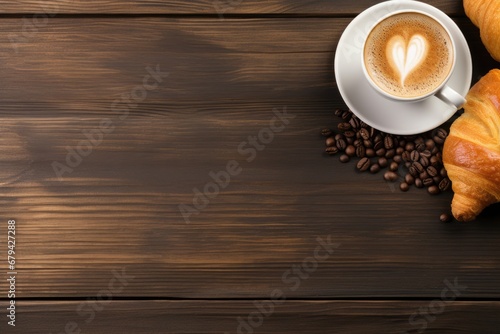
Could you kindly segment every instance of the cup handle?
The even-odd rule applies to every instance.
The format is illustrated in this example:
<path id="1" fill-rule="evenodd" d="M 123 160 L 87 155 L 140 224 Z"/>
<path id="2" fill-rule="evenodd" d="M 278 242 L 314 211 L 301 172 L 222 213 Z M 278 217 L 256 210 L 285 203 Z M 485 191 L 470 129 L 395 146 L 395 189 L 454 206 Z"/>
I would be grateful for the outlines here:
<path id="1" fill-rule="evenodd" d="M 461 107 L 464 103 L 465 103 L 466 99 L 450 87 L 449 86 L 445 86 L 439 90 L 436 94 L 435 96 L 447 103 L 456 107 L 458 111 Z"/>

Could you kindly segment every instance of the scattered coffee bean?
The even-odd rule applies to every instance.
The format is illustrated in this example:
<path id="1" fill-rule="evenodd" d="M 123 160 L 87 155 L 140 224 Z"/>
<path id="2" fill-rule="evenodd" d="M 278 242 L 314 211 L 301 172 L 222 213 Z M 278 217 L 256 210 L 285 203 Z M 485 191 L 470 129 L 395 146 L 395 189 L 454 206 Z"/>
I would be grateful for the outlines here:
<path id="1" fill-rule="evenodd" d="M 393 182 L 397 180 L 398 178 L 398 174 L 395 174 L 397 173 L 390 171 L 388 171 L 384 173 L 384 179 L 387 181 Z"/>
<path id="2" fill-rule="evenodd" d="M 404 178 L 405 178 L 405 182 L 409 185 L 413 185 L 415 182 L 415 178 L 409 174 L 406 174 Z"/>
<path id="3" fill-rule="evenodd" d="M 340 162 L 345 163 L 349 162 L 350 161 L 350 157 L 348 155 L 344 154 L 342 154 L 339 158 Z"/>
<path id="4" fill-rule="evenodd" d="M 352 157 L 356 155 L 356 148 L 352 145 L 348 145 L 345 150 L 345 154 L 349 156 L 350 157 Z"/>
<path id="5" fill-rule="evenodd" d="M 361 158 L 365 157 L 366 151 L 366 150 L 364 146 L 357 146 L 355 152 L 356 152 L 356 156 L 360 158 Z"/>
<path id="6" fill-rule="evenodd" d="M 438 175 L 438 173 L 437 169 L 433 166 L 430 166 L 426 168 L 426 170 L 429 175 L 429 176 L 434 177 Z"/>
<path id="7" fill-rule="evenodd" d="M 327 147 L 334 146 L 336 142 L 334 138 L 332 137 L 328 137 L 325 142 L 325 143 Z"/>
<path id="8" fill-rule="evenodd" d="M 370 167 L 370 172 L 374 174 L 379 172 L 381 168 L 382 167 L 378 164 L 372 164 Z"/>
<path id="9" fill-rule="evenodd" d="M 392 136 L 389 135 L 384 138 L 384 147 L 388 150 L 392 149 L 394 146 L 394 140 Z"/>
<path id="10" fill-rule="evenodd" d="M 441 128 L 418 135 L 395 135 L 381 132 L 361 121 L 351 111 L 338 109 L 334 114 L 342 119 L 337 126 L 339 133 L 335 133 L 331 128 L 325 128 L 321 130 L 321 135 L 325 137 L 325 152 L 330 155 L 340 154 L 339 161 L 348 162 L 353 157 L 359 157 L 355 167 L 362 172 L 368 170 L 372 173 L 376 173 L 383 169 L 388 168 L 383 175 L 385 180 L 390 181 L 400 180 L 400 191 L 408 191 L 411 186 L 418 188 L 426 187 L 428 192 L 432 194 L 437 194 L 450 188 L 451 183 L 442 162 L 442 147 L 447 135 L 447 131 Z M 372 162 L 370 158 L 377 158 Z"/>
<path id="11" fill-rule="evenodd" d="M 417 178 L 416 180 L 415 178 L 415 186 L 418 188 L 422 188 L 424 187 L 423 182 L 421 179 Z"/>
<path id="12" fill-rule="evenodd" d="M 388 165 L 388 159 L 384 157 L 380 157 L 378 160 L 378 165 L 383 168 L 387 167 Z"/>
<path id="13" fill-rule="evenodd" d="M 447 213 L 442 213 L 439 218 L 441 222 L 446 223 L 453 221 L 451 220 L 453 219 L 451 214 Z"/>
<path id="14" fill-rule="evenodd" d="M 338 124 L 338 129 L 341 131 L 347 131 L 351 129 L 351 125 L 350 124 L 346 122 L 343 122 Z"/>
<path id="15" fill-rule="evenodd" d="M 368 140 L 370 139 L 370 135 L 369 131 L 365 128 L 361 128 L 358 133 L 360 133 L 361 138 L 364 140 Z"/>
<path id="16" fill-rule="evenodd" d="M 434 185 L 427 187 L 428 192 L 432 195 L 436 195 L 440 193 L 440 191 L 438 187 L 439 186 Z"/>
<path id="17" fill-rule="evenodd" d="M 410 154 L 410 159 L 415 162 L 419 161 L 420 157 L 420 153 L 416 150 L 413 150 Z"/>
<path id="18" fill-rule="evenodd" d="M 412 164 L 416 169 L 418 172 L 419 173 L 425 172 L 423 171 L 425 170 L 424 167 L 418 162 L 413 162 L 413 164 Z"/>
<path id="19" fill-rule="evenodd" d="M 346 141 L 342 138 L 340 138 L 336 140 L 336 144 L 337 148 L 341 151 L 344 151 L 346 149 L 347 145 Z"/>
<path id="20" fill-rule="evenodd" d="M 423 183 L 423 184 L 425 187 L 429 187 L 433 185 L 434 183 L 433 179 L 429 177 L 430 178 L 421 179 Z"/>
<path id="21" fill-rule="evenodd" d="M 327 147 L 325 150 L 326 153 L 330 155 L 334 155 L 338 152 L 338 148 L 335 146 L 330 146 L 332 147 Z"/>
<path id="22" fill-rule="evenodd" d="M 357 169 L 362 172 L 365 171 L 370 167 L 371 163 L 370 159 L 366 157 L 360 159 L 357 164 Z"/>

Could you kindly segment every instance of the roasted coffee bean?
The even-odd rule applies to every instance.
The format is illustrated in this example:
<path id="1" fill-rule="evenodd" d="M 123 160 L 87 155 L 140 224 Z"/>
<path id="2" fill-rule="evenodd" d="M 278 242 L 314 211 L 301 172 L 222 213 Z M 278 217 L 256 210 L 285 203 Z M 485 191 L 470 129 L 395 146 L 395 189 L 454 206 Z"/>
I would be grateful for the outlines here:
<path id="1" fill-rule="evenodd" d="M 440 193 L 440 192 L 439 188 L 435 185 L 434 185 L 427 187 L 428 192 L 432 195 L 436 195 Z"/>
<path id="2" fill-rule="evenodd" d="M 403 181 L 400 185 L 400 190 L 404 192 L 408 191 L 410 187 L 408 183 L 404 182 Z"/>
<path id="3" fill-rule="evenodd" d="M 334 155 L 338 152 L 338 148 L 335 146 L 330 146 L 332 147 L 327 147 L 325 150 L 326 153 L 330 155 Z"/>
<path id="4" fill-rule="evenodd" d="M 356 147 L 363 146 L 363 144 L 361 140 L 360 139 L 356 139 L 353 143 L 354 146 Z"/>
<path id="5" fill-rule="evenodd" d="M 341 117 L 344 112 L 344 110 L 340 109 L 336 109 L 334 113 L 336 115 L 334 116 Z"/>
<path id="6" fill-rule="evenodd" d="M 394 182 L 395 181 L 398 179 L 398 174 L 392 171 L 388 171 L 384 173 L 384 176 L 383 176 L 386 181 Z"/>
<path id="7" fill-rule="evenodd" d="M 419 160 L 420 164 L 424 167 L 428 167 L 429 165 L 429 159 L 426 157 L 421 155 Z"/>
<path id="8" fill-rule="evenodd" d="M 348 120 L 352 117 L 352 113 L 348 111 L 344 111 L 341 116 L 342 119 L 348 122 Z"/>
<path id="9" fill-rule="evenodd" d="M 381 134 L 379 133 L 373 138 L 373 142 L 375 143 L 380 142 L 382 142 L 382 146 L 383 144 L 383 138 Z"/>
<path id="10" fill-rule="evenodd" d="M 379 157 L 377 161 L 379 166 L 383 168 L 387 167 L 388 165 L 388 159 L 384 157 Z"/>
<path id="11" fill-rule="evenodd" d="M 434 136 L 433 139 L 434 140 L 436 144 L 441 145 L 444 143 L 444 139 L 441 138 L 437 136 Z"/>
<path id="12" fill-rule="evenodd" d="M 415 178 L 410 174 L 406 174 L 404 178 L 406 183 L 409 185 L 410 185 L 414 184 L 415 180 Z"/>
<path id="13" fill-rule="evenodd" d="M 392 171 L 397 171 L 399 167 L 399 164 L 393 161 L 389 164 L 389 170 Z"/>
<path id="14" fill-rule="evenodd" d="M 400 139 L 400 142 L 399 140 L 398 146 L 402 148 L 404 150 L 405 147 L 407 142 L 406 141 L 405 139 Z"/>
<path id="15" fill-rule="evenodd" d="M 426 170 L 429 175 L 429 176 L 434 177 L 438 175 L 438 172 L 436 168 L 432 166 L 428 166 L 426 169 Z"/>
<path id="16" fill-rule="evenodd" d="M 342 154 L 339 158 L 340 162 L 345 163 L 349 162 L 350 161 L 350 157 L 348 155 L 344 154 Z"/>
<path id="17" fill-rule="evenodd" d="M 403 161 L 401 155 L 395 155 L 393 158 L 394 161 L 398 163 L 401 163 Z"/>
<path id="18" fill-rule="evenodd" d="M 439 152 L 439 148 L 437 146 L 435 147 L 431 150 L 431 154 L 434 155 Z"/>
<path id="19" fill-rule="evenodd" d="M 438 137 L 443 140 L 446 139 L 447 135 L 448 135 L 447 131 L 442 128 L 438 128 L 435 132 L 434 137 Z"/>
<path id="20" fill-rule="evenodd" d="M 368 170 L 371 164 L 371 162 L 369 158 L 365 157 L 361 159 L 360 159 L 357 164 L 356 166 L 358 170 L 362 172 Z"/>
<path id="21" fill-rule="evenodd" d="M 412 165 L 417 169 L 418 173 L 422 173 L 425 170 L 423 166 L 418 162 L 413 162 L 413 164 Z"/>
<path id="22" fill-rule="evenodd" d="M 430 177 L 426 171 L 423 172 L 418 175 L 418 177 L 422 180 L 426 179 Z"/>
<path id="23" fill-rule="evenodd" d="M 342 138 L 340 138 L 336 140 L 336 145 L 339 150 L 344 151 L 346 149 L 347 145 L 346 141 Z"/>
<path id="24" fill-rule="evenodd" d="M 410 166 L 409 169 L 409 171 L 410 175 L 411 175 L 416 178 L 416 176 L 417 178 L 419 174 L 417 170 L 414 166 Z"/>
<path id="25" fill-rule="evenodd" d="M 358 132 L 363 140 L 368 140 L 370 139 L 370 135 L 369 131 L 365 128 L 361 128 Z"/>
<path id="26" fill-rule="evenodd" d="M 351 125 L 352 129 L 358 129 L 360 126 L 358 118 L 353 116 L 350 120 L 349 123 Z"/>
<path id="27" fill-rule="evenodd" d="M 384 144 L 383 141 L 377 141 L 379 142 L 375 142 L 375 144 L 373 146 L 374 150 L 376 151 L 380 149 L 384 148 Z"/>
<path id="28" fill-rule="evenodd" d="M 368 128 L 368 129 L 370 128 L 369 125 L 368 125 L 364 122 L 360 120 L 359 123 L 361 128 Z"/>
<path id="29" fill-rule="evenodd" d="M 413 151 L 415 148 L 415 144 L 412 142 L 408 142 L 405 147 L 405 150 L 409 152 Z"/>
<path id="30" fill-rule="evenodd" d="M 419 152 L 423 151 L 423 149 L 424 151 L 426 147 L 424 143 L 418 143 L 417 145 L 416 143 L 415 149 Z"/>
<path id="31" fill-rule="evenodd" d="M 440 175 L 444 178 L 446 178 L 448 176 L 447 173 L 446 169 L 444 167 L 440 169 Z"/>
<path id="32" fill-rule="evenodd" d="M 367 148 L 365 152 L 365 155 L 368 157 L 374 157 L 376 155 L 374 150 L 371 148 Z"/>
<path id="33" fill-rule="evenodd" d="M 443 178 L 442 177 L 438 175 L 439 176 L 435 176 L 434 175 L 433 180 L 436 185 L 440 185 L 439 184 Z"/>
<path id="34" fill-rule="evenodd" d="M 372 164 L 370 167 L 370 172 L 374 174 L 379 172 L 381 168 L 380 167 L 378 164 Z"/>
<path id="35" fill-rule="evenodd" d="M 356 132 L 355 132 L 351 130 L 347 130 L 349 131 L 344 131 L 344 136 L 348 138 L 355 138 L 356 136 Z"/>
<path id="36" fill-rule="evenodd" d="M 410 162 L 404 162 L 404 166 L 409 169 L 412 165 L 412 163 Z"/>
<path id="37" fill-rule="evenodd" d="M 334 140 L 344 139 L 346 138 L 342 135 L 344 134 L 337 133 L 334 138 L 336 139 Z"/>
<path id="38" fill-rule="evenodd" d="M 327 128 L 325 128 L 321 130 L 321 135 L 325 137 L 328 137 L 332 135 L 333 134 L 331 129 Z"/>
<path id="39" fill-rule="evenodd" d="M 449 179 L 447 178 L 443 178 L 439 184 L 439 189 L 443 192 L 449 189 L 451 183 Z"/>
<path id="40" fill-rule="evenodd" d="M 346 138 L 346 141 L 348 145 L 352 145 L 354 142 L 354 138 Z"/>
<path id="41" fill-rule="evenodd" d="M 402 154 L 402 160 L 406 162 L 412 161 L 411 160 L 411 156 L 409 151 L 404 151 Z"/>
<path id="42" fill-rule="evenodd" d="M 439 162 L 442 163 L 442 154 L 441 152 L 437 152 L 435 155 Z"/>
<path id="43" fill-rule="evenodd" d="M 397 155 L 401 155 L 404 151 L 404 148 L 400 147 L 397 147 L 396 149 L 396 153 Z"/>
<path id="44" fill-rule="evenodd" d="M 416 180 L 415 178 L 415 186 L 418 188 L 422 188 L 424 187 L 423 182 L 421 179 L 417 178 Z"/>
<path id="45" fill-rule="evenodd" d="M 386 136 L 384 139 L 384 147 L 388 150 L 393 148 L 394 146 L 394 140 L 392 136 Z"/>
<path id="46" fill-rule="evenodd" d="M 428 139 L 425 141 L 426 149 L 430 151 L 431 150 L 435 147 L 435 143 L 432 139 Z"/>
<path id="47" fill-rule="evenodd" d="M 434 183 L 433 179 L 429 177 L 430 178 L 423 179 L 422 181 L 424 186 L 428 187 L 433 185 Z"/>
<path id="48" fill-rule="evenodd" d="M 395 155 L 395 149 L 390 149 L 386 151 L 385 156 L 386 158 L 390 159 L 394 157 Z"/>
<path id="49" fill-rule="evenodd" d="M 363 140 L 363 144 L 365 147 L 366 148 L 372 148 L 373 146 L 373 145 L 372 141 L 368 139 L 369 140 Z"/>
<path id="50" fill-rule="evenodd" d="M 448 213 L 442 213 L 439 218 L 441 222 L 446 223 L 448 223 L 452 221 L 453 219 L 452 220 L 452 215 Z"/>
<path id="51" fill-rule="evenodd" d="M 432 156 L 429 160 L 431 166 L 435 166 L 433 167 L 438 168 L 440 165 L 439 159 L 435 156 Z"/>
<path id="52" fill-rule="evenodd" d="M 326 146 L 329 147 L 334 146 L 336 142 L 334 138 L 335 137 L 328 137 L 325 142 Z"/>
<path id="53" fill-rule="evenodd" d="M 349 156 L 350 157 L 352 157 L 356 155 L 356 148 L 352 145 L 348 145 L 345 150 L 345 154 Z"/>
<path id="54" fill-rule="evenodd" d="M 375 128 L 371 128 L 370 126 L 369 130 L 370 128 L 370 138 L 374 138 L 376 136 L 377 130 Z"/>
<path id="55" fill-rule="evenodd" d="M 357 157 L 361 158 L 365 157 L 366 153 L 366 150 L 364 146 L 357 146 L 355 152 Z"/>
<path id="56" fill-rule="evenodd" d="M 343 123 L 339 123 L 338 126 L 337 126 L 340 131 L 347 131 L 351 129 L 351 125 L 350 124 L 346 122 L 341 122 Z"/>
<path id="57" fill-rule="evenodd" d="M 415 162 L 419 161 L 420 157 L 420 155 L 418 151 L 417 150 L 413 150 L 410 154 L 410 159 Z"/>
<path id="58" fill-rule="evenodd" d="M 415 140 L 414 138 L 414 143 L 417 144 L 424 143 L 425 141 L 423 137 L 422 136 L 418 136 Z"/>
<path id="59" fill-rule="evenodd" d="M 382 148 L 376 151 L 376 155 L 380 157 L 383 156 L 385 156 L 386 151 L 385 148 Z"/>
<path id="60" fill-rule="evenodd" d="M 430 151 L 428 150 L 424 150 L 421 152 L 420 153 L 421 158 L 423 155 L 423 157 L 430 158 L 432 155 Z"/>

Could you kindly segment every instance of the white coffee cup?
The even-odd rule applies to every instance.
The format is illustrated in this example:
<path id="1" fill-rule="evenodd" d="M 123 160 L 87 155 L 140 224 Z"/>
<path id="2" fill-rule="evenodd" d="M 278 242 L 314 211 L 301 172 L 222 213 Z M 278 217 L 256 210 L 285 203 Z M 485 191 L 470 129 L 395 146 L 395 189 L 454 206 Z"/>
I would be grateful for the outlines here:
<path id="1" fill-rule="evenodd" d="M 398 10 L 382 17 L 370 28 L 362 50 L 362 65 L 364 76 L 374 89 L 387 99 L 403 102 L 416 102 L 435 96 L 458 110 L 465 101 L 464 97 L 446 84 L 455 70 L 456 54 L 456 47 L 452 35 L 444 24 L 434 16 L 423 11 L 410 9 L 412 10 Z"/>

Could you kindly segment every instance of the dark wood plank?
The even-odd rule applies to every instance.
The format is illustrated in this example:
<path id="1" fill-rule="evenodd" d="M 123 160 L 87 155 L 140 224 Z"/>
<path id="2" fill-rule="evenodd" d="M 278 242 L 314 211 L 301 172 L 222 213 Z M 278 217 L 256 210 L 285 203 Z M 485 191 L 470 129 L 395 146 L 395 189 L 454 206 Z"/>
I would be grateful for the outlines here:
<path id="1" fill-rule="evenodd" d="M 155 91 L 150 93 L 145 102 L 157 105 L 164 110 L 181 104 L 192 105 L 194 101 L 203 102 L 260 101 L 269 100 L 289 103 L 293 101 L 331 101 L 339 98 L 334 81 L 333 62 L 337 42 L 350 19 L 341 18 L 251 19 L 239 19 L 223 22 L 216 19 L 186 19 L 136 18 L 124 20 L 110 18 L 52 19 L 47 26 L 29 37 L 18 35 L 20 28 L 16 26 L 17 18 L 0 19 L 0 51 L 5 54 L 0 71 L 2 86 L 0 93 L 2 115 L 13 113 L 20 116 L 27 110 L 29 116 L 42 116 L 46 108 L 78 109 L 78 117 L 82 117 L 81 111 L 93 112 L 95 103 L 101 103 L 100 111 L 108 109 L 113 101 L 142 83 L 147 67 L 159 67 L 170 75 Z M 466 18 L 456 20 L 460 27 L 465 31 L 474 54 L 476 78 L 497 65 L 486 52 L 479 39 L 477 31 Z M 18 37 L 11 39 L 12 33 Z"/>
<path id="2" fill-rule="evenodd" d="M 1 201 L 4 217 L 14 217 L 18 222 L 18 246 L 19 294 L 24 297 L 85 296 L 107 286 L 113 271 L 124 269 L 136 278 L 127 287 L 126 295 L 203 298 L 264 297 L 275 287 L 284 285 L 284 273 L 312 255 L 318 244 L 317 237 L 328 238 L 342 246 L 290 295 L 296 297 L 400 296 L 433 297 L 439 294 L 443 280 L 456 277 L 470 287 L 466 293 L 471 297 L 499 297 L 497 282 L 500 274 L 499 226 L 493 208 L 473 224 L 439 224 L 438 215 L 449 207 L 450 195 L 434 197 L 419 189 L 402 194 L 383 181 L 381 175 L 356 174 L 352 164 L 341 165 L 337 159 L 322 156 L 323 144 L 317 133 L 322 126 L 334 123 L 328 106 L 288 106 L 288 112 L 295 116 L 288 126 L 249 163 L 249 153 L 239 154 L 238 146 L 267 126 L 277 105 L 241 106 L 233 104 L 230 110 L 199 111 L 195 116 L 183 113 L 148 114 L 133 116 L 122 122 L 116 121 L 115 131 L 105 135 L 99 146 L 59 182 L 51 165 L 55 160 L 64 164 L 69 147 L 76 148 L 85 137 L 81 130 L 97 127 L 101 119 L 3 119 L 5 141 L 0 146 L 1 155 L 25 156 L 26 160 L 15 160 L 10 167 L 13 173 L 24 166 L 28 172 L 4 186 Z M 178 207 L 179 203 L 192 205 L 196 189 L 201 189 L 212 180 L 208 173 L 224 170 L 229 160 L 236 160 L 244 170 L 186 225 Z M 6 235 L 6 226 L 1 224 L 0 235 Z M 1 281 L 0 290 L 6 289 L 6 281 Z"/>
<path id="3" fill-rule="evenodd" d="M 149 0 L 145 1 L 131 0 L 119 0 L 105 1 L 101 0 L 85 1 L 63 1 L 23 0 L 19 1 L 5 0 L 0 2 L 2 13 L 16 14 L 45 13 L 68 14 L 80 14 L 84 13 L 99 14 L 207 14 L 220 15 L 221 19 L 230 14 L 285 14 L 326 15 L 354 15 L 371 6 L 380 2 L 379 0 L 364 0 L 356 2 L 345 0 L 330 1 L 326 0 L 312 1 L 288 0 L 274 0 L 265 2 L 254 0 L 212 0 L 178 1 L 163 1 Z M 452 15 L 463 15 L 463 9 L 460 1 L 448 0 L 430 0 L 426 3 L 431 4 Z"/>
<path id="4" fill-rule="evenodd" d="M 439 300 L 431 301 L 291 301 L 281 302 L 273 307 L 270 300 L 253 301 L 128 301 L 94 302 L 100 311 L 94 311 L 87 301 L 55 302 L 18 302 L 18 311 L 15 328 L 8 326 L 4 318 L 0 324 L 3 333 L 37 334 L 42 333 L 103 333 L 107 334 L 124 333 L 177 333 L 181 334 L 194 333 L 294 333 L 321 334 L 328 333 L 377 334 L 381 333 L 394 334 L 423 332 L 427 333 L 454 334 L 459 332 L 489 334 L 498 333 L 498 314 L 500 310 L 500 302 L 477 302 L 457 301 L 444 303 Z M 265 305 L 260 312 L 255 304 Z M 0 302 L 4 314 L 6 303 Z"/>

